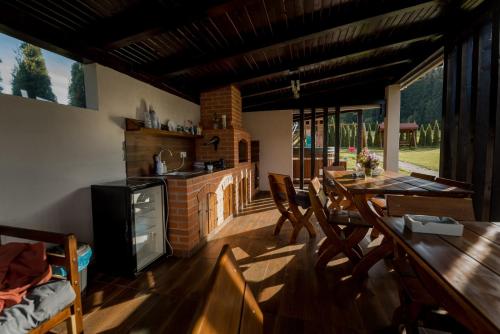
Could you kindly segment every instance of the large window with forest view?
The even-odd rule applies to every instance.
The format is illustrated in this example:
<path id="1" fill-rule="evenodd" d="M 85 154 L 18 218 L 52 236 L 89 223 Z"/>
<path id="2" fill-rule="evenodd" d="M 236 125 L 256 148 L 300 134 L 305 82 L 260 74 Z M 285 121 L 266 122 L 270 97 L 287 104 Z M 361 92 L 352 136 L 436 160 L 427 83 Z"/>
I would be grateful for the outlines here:
<path id="1" fill-rule="evenodd" d="M 28 98 L 85 108 L 86 103 L 83 64 L 36 46 L 0 33 L 0 93 L 20 96 Z"/>

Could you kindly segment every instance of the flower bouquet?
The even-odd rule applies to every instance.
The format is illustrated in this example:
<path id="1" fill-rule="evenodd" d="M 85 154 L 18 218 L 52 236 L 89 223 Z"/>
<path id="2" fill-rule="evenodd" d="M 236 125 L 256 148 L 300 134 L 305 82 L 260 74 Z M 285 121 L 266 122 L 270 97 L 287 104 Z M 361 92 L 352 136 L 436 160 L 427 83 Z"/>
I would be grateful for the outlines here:
<path id="1" fill-rule="evenodd" d="M 365 147 L 359 154 L 357 158 L 358 162 L 365 170 L 365 175 L 367 176 L 371 176 L 374 169 L 375 169 L 379 166 L 380 162 L 380 160 L 376 154 L 372 153 Z"/>

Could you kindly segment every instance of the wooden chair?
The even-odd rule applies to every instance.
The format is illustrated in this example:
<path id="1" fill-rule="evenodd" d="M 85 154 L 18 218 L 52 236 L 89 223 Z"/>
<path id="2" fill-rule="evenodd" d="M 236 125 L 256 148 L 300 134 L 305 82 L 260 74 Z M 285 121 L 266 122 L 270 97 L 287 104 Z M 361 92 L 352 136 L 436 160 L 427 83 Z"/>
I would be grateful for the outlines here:
<path id="1" fill-rule="evenodd" d="M 436 182 L 454 187 L 456 187 L 468 190 L 472 190 L 473 188 L 472 184 L 464 182 L 454 180 L 445 178 L 437 177 L 435 180 Z"/>
<path id="2" fill-rule="evenodd" d="M 417 326 L 418 319 L 422 318 L 425 313 L 439 308 L 439 303 L 435 299 L 427 290 L 422 282 L 427 282 L 426 273 L 420 269 L 419 265 L 401 253 L 394 262 L 394 269 L 398 273 L 400 284 L 400 307 L 394 312 L 393 323 L 397 325 L 404 322 L 410 328 Z M 401 196 L 387 195 L 387 216 L 402 216 L 405 214 L 417 214 L 443 216 L 450 217 L 460 221 L 468 221 L 475 220 L 473 205 L 472 200 L 468 198 L 443 198 L 416 196 Z"/>
<path id="3" fill-rule="evenodd" d="M 263 332 L 263 314 L 240 270 L 234 257 L 228 245 L 224 245 L 218 258 L 214 269 L 208 281 L 206 293 L 201 304 L 197 311 L 189 333 L 196 334 L 257 334 Z"/>
<path id="4" fill-rule="evenodd" d="M 320 226 L 325 234 L 326 238 L 320 246 L 318 253 L 319 256 L 316 265 L 316 269 L 321 270 L 325 268 L 329 261 L 342 251 L 355 265 L 364 255 L 358 243 L 364 238 L 370 226 L 365 224 L 359 215 L 351 216 L 341 216 L 337 210 L 330 211 L 328 207 L 328 198 L 320 187 L 320 183 L 318 178 L 314 178 L 309 185 L 309 194 L 313 210 Z M 345 225 L 345 229 L 340 227 Z"/>
<path id="5" fill-rule="evenodd" d="M 420 214 L 438 216 L 446 216 L 461 221 L 474 221 L 475 219 L 472 199 L 466 198 L 433 197 L 415 196 L 401 196 L 387 195 L 387 212 L 389 216 L 402 216 L 405 214 Z"/>
<path id="6" fill-rule="evenodd" d="M 311 238 L 315 238 L 316 234 L 313 226 L 309 220 L 313 212 L 311 207 L 306 208 L 304 213 L 300 210 L 297 198 L 297 194 L 290 177 L 291 176 L 273 173 L 269 173 L 268 177 L 269 179 L 271 194 L 276 206 L 281 214 L 274 231 L 274 235 L 278 235 L 285 221 L 289 220 L 294 228 L 290 240 L 291 244 L 295 243 L 299 233 L 302 228 L 305 226 Z"/>
<path id="7" fill-rule="evenodd" d="M 410 176 L 418 178 L 425 180 L 433 181 L 435 180 L 435 176 L 421 173 L 413 172 L 410 175 Z"/>
<path id="8" fill-rule="evenodd" d="M 385 215 L 385 213 L 387 209 L 387 203 L 385 197 L 379 197 L 377 196 L 370 199 L 370 200 L 376 212 L 381 216 Z M 430 175 L 421 173 L 413 172 L 410 175 L 410 176 L 422 179 L 424 180 L 433 181 L 435 180 L 435 176 Z M 374 229 L 372 232 L 371 237 L 374 238 L 378 236 L 379 232 Z"/>
<path id="9" fill-rule="evenodd" d="M 51 264 L 65 267 L 67 273 L 67 279 L 70 283 L 76 295 L 75 300 L 70 305 L 48 320 L 44 322 L 38 327 L 30 332 L 30 334 L 37 334 L 46 333 L 62 322 L 66 322 L 67 331 L 71 334 L 83 333 L 82 309 L 78 268 L 77 247 L 77 238 L 72 234 L 64 234 L 49 232 L 6 226 L 0 226 L 0 236 L 6 236 L 54 244 L 63 245 L 65 252 L 65 256 L 47 254 L 47 262 Z"/>

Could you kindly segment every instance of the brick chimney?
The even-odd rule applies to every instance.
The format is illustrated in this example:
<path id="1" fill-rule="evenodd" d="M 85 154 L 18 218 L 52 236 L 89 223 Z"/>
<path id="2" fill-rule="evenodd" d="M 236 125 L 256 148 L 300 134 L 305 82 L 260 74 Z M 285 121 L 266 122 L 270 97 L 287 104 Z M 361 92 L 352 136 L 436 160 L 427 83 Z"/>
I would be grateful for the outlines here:
<path id="1" fill-rule="evenodd" d="M 196 157 L 198 161 L 210 161 L 224 159 L 227 167 L 236 167 L 241 163 L 245 163 L 250 161 L 250 135 L 242 128 L 242 102 L 240 90 L 235 85 L 232 85 L 208 91 L 202 92 L 200 100 L 201 120 L 200 122 L 203 129 L 203 138 L 197 139 L 196 144 Z M 205 145 L 213 136 L 218 136 L 220 140 L 217 150 L 215 150 L 213 145 Z M 226 128 L 222 130 L 222 124 L 221 119 L 224 114 L 226 118 Z"/>

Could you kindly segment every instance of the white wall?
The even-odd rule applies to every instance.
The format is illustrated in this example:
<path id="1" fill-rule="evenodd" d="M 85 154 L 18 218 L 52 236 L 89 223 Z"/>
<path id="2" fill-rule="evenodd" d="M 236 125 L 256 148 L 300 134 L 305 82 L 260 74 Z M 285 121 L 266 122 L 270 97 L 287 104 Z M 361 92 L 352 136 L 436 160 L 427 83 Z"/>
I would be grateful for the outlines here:
<path id="1" fill-rule="evenodd" d="M 293 117 L 291 109 L 284 111 L 270 111 L 243 113 L 243 126 L 250 134 L 252 140 L 258 140 L 260 147 L 260 161 L 259 165 L 260 171 L 259 189 L 263 190 L 269 190 L 268 173 L 275 172 L 285 174 L 292 176 L 293 172 L 293 168 L 292 127 Z"/>
<path id="2" fill-rule="evenodd" d="M 105 67 L 97 65 L 95 70 L 97 80 L 98 110 L 83 109 L 0 94 L 0 224 L 62 232 L 74 232 L 81 241 L 92 241 L 90 184 L 125 178 L 125 163 L 123 159 L 124 117 L 142 118 L 142 110 L 151 104 L 159 115 L 161 122 L 170 119 L 181 125 L 186 118 L 199 123 L 199 106 Z"/>

